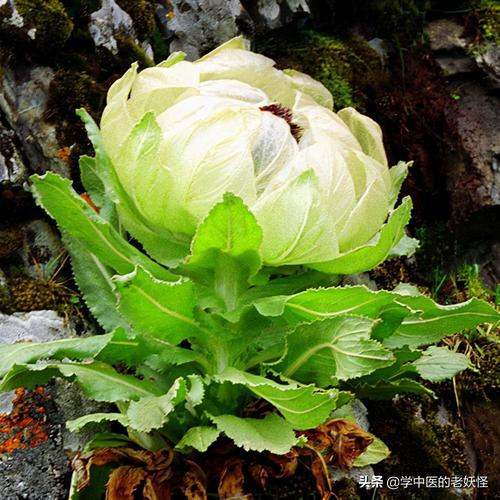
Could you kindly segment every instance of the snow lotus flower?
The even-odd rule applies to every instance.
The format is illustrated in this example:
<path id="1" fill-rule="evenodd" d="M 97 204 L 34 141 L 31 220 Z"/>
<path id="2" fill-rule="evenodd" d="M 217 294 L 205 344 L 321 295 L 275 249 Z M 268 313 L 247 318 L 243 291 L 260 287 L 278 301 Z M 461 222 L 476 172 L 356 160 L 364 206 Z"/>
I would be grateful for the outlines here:
<path id="1" fill-rule="evenodd" d="M 368 255 L 383 243 L 385 256 L 389 248 L 403 237 L 402 228 L 407 220 L 406 215 L 385 234 L 381 229 L 393 208 L 407 167 L 403 163 L 389 170 L 379 125 L 350 107 L 334 113 L 332 96 L 324 86 L 310 77 L 294 70 L 278 71 L 271 59 L 250 51 L 244 38 L 234 38 L 195 62 L 186 62 L 182 53 L 174 53 L 166 61 L 138 73 L 136 64 L 110 88 L 100 126 L 104 145 L 121 185 L 134 209 L 123 214 L 126 229 L 159 261 L 169 264 L 180 260 L 201 221 L 228 191 L 240 197 L 254 215 L 263 232 L 261 251 L 264 264 L 270 266 L 301 264 L 328 272 L 356 272 L 361 265 L 345 265 L 351 256 L 359 261 L 359 251 Z M 156 238 L 165 241 L 163 245 L 154 242 Z M 406 202 L 405 213 L 409 214 L 409 206 Z"/>

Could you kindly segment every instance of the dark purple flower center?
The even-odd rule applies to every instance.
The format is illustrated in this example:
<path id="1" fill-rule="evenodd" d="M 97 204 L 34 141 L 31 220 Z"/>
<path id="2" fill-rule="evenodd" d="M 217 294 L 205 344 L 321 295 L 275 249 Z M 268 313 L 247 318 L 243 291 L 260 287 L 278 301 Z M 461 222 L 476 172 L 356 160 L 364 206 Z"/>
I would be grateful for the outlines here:
<path id="1" fill-rule="evenodd" d="M 266 111 L 270 112 L 276 116 L 285 120 L 289 126 L 292 135 L 298 144 L 301 137 L 302 130 L 299 125 L 294 122 L 292 113 L 289 109 L 285 107 L 280 104 L 269 104 L 271 105 L 261 106 L 259 109 L 262 111 Z"/>

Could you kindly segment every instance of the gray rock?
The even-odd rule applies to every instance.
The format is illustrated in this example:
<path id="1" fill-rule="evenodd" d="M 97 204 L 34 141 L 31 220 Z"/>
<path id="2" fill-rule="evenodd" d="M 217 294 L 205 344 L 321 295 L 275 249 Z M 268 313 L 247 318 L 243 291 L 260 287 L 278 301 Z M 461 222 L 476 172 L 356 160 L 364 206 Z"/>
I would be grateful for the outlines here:
<path id="1" fill-rule="evenodd" d="M 172 0 L 173 9 L 172 16 L 167 23 L 169 29 L 174 33 L 176 38 L 170 44 L 170 51 L 184 51 L 189 59 L 197 59 L 203 53 L 232 38 L 240 33 L 237 22 L 241 18 L 245 16 L 246 12 L 239 0 L 230 0 L 223 2 L 215 0 Z"/>
<path id="2" fill-rule="evenodd" d="M 275 0 L 259 0 L 257 4 L 258 6 L 258 12 L 259 14 L 265 22 L 267 27 L 270 29 L 275 29 L 281 25 L 281 8 L 280 4 Z"/>
<path id="3" fill-rule="evenodd" d="M 487 77 L 488 81 L 493 88 L 498 89 L 500 88 L 500 47 L 493 43 L 489 43 L 484 47 L 480 47 L 474 52 L 476 61 L 478 65 Z"/>
<path id="4" fill-rule="evenodd" d="M 358 399 L 354 399 L 351 405 L 352 412 L 357 424 L 364 430 L 367 431 L 369 430 L 368 411 L 366 407 L 362 402 L 362 401 Z"/>
<path id="5" fill-rule="evenodd" d="M 470 73 L 477 71 L 477 66 L 473 59 L 466 55 L 462 56 L 449 56 L 436 57 L 436 61 L 440 67 L 446 77 L 463 74 Z"/>
<path id="6" fill-rule="evenodd" d="M 491 236 L 498 237 L 498 217 L 494 217 L 492 210 L 500 211 L 500 169 L 498 168 L 500 155 L 500 100 L 496 97 L 488 94 L 487 89 L 477 82 L 471 81 L 463 81 L 450 84 L 450 91 L 458 97 L 456 108 L 448 110 L 448 118 L 457 130 L 459 141 L 459 154 L 452 154 L 446 163 L 447 179 L 447 187 L 451 200 L 453 217 L 458 224 L 468 220 L 473 221 L 473 227 L 460 226 L 462 231 L 477 230 L 479 234 L 471 233 L 471 237 L 484 237 Z M 484 225 L 476 218 L 485 215 Z"/>
<path id="7" fill-rule="evenodd" d="M 375 474 L 372 466 L 368 465 L 363 467 L 353 467 L 350 471 L 345 471 L 338 469 L 330 469 L 331 473 L 331 478 L 333 482 L 339 481 L 343 479 L 351 479 L 358 483 L 365 481 L 365 478 L 371 479 Z"/>
<path id="8" fill-rule="evenodd" d="M 254 31 L 259 32 L 280 28 L 292 22 L 295 14 L 299 12 L 310 13 L 310 9 L 307 0 L 288 0 L 284 1 L 274 0 L 258 0 L 256 3 L 256 9 L 252 10 L 251 15 L 254 22 Z"/>
<path id="9" fill-rule="evenodd" d="M 17 28 L 24 28 L 25 22 L 23 18 L 18 11 L 15 4 L 14 0 L 0 0 L 0 8 L 6 8 L 6 15 L 1 19 L 1 23 L 6 26 Z"/>
<path id="10" fill-rule="evenodd" d="M 8 392 L 0 393 L 0 415 L 3 414 L 8 414 L 12 411 L 13 407 L 12 402 L 14 400 L 15 396 L 15 391 L 10 391 Z"/>
<path id="11" fill-rule="evenodd" d="M 0 499 L 5 500 L 66 500 L 68 496 L 68 491 L 71 472 L 69 466 L 69 460 L 62 450 L 61 439 L 56 425 L 51 431 L 49 440 L 34 448 L 22 450 L 16 450 L 10 454 L 2 456 L 0 460 Z"/>
<path id="12" fill-rule="evenodd" d="M 470 53 L 472 41 L 464 35 L 464 26 L 456 21 L 451 19 L 440 19 L 429 22 L 425 30 L 428 37 L 431 50 L 436 53 L 436 61 L 441 68 L 445 77 L 447 77 L 469 73 L 477 71 L 478 67 Z"/>
<path id="13" fill-rule="evenodd" d="M 34 171 L 41 173 L 50 170 L 57 172 L 64 176 L 69 178 L 69 169 L 68 164 L 58 158 L 57 153 L 60 148 L 56 136 L 56 128 L 45 120 L 44 115 L 48 98 L 48 89 L 54 73 L 51 68 L 42 66 L 27 66 L 17 60 L 14 67 L 8 65 L 0 68 L 0 109 L 3 113 L 11 129 L 15 133 L 22 148 L 22 156 L 28 160 L 27 165 L 31 166 Z"/>
<path id="14" fill-rule="evenodd" d="M 463 36 L 464 30 L 464 26 L 451 19 L 439 19 L 430 22 L 426 27 L 425 32 L 428 36 L 431 50 L 436 51 L 452 51 L 458 49 L 463 49 L 467 47 L 468 41 Z"/>
<path id="15" fill-rule="evenodd" d="M 390 53 L 392 49 L 391 44 L 386 40 L 376 37 L 367 41 L 367 43 L 379 56 L 382 62 L 385 63 L 388 61 Z"/>
<path id="16" fill-rule="evenodd" d="M 138 39 L 133 25 L 133 21 L 129 14 L 125 11 L 113 0 L 102 0 L 100 9 L 92 13 L 88 29 L 96 47 L 103 47 L 107 49 L 114 55 L 118 54 L 118 45 L 116 37 L 117 34 L 122 34 L 134 39 L 135 42 L 143 48 L 146 54 L 150 59 L 154 60 L 154 54 L 151 45 L 145 41 L 141 43 Z"/>
<path id="17" fill-rule="evenodd" d="M 102 46 L 106 48 L 116 55 L 118 52 L 117 42 L 115 36 L 119 31 L 136 39 L 136 34 L 133 26 L 133 22 L 129 14 L 122 9 L 114 0 L 102 0 L 102 4 L 100 9 L 92 13 L 88 29 L 96 46 Z"/>
<path id="18" fill-rule="evenodd" d="M 0 314 L 0 343 L 13 343 L 21 341 L 42 342 L 57 340 L 69 337 L 71 333 L 68 327 L 64 321 L 55 311 L 46 310 L 40 311 L 33 311 L 26 313 L 15 313 L 11 315 Z"/>
<path id="19" fill-rule="evenodd" d="M 370 289 L 370 290 L 377 291 L 377 286 L 374 280 L 371 279 L 368 273 L 357 273 L 359 274 L 348 275 L 343 278 L 341 284 L 343 286 L 350 286 L 363 285 Z"/>
<path id="20" fill-rule="evenodd" d="M 45 410 L 47 418 L 45 431 L 49 439 L 33 448 L 21 449 L 0 456 L 0 499 L 22 499 L 59 500 L 67 497 L 71 472 L 67 452 L 77 452 L 97 432 L 109 431 L 109 425 L 98 424 L 87 426 L 83 433 L 73 434 L 65 428 L 65 421 L 90 413 L 109 411 L 109 406 L 91 401 L 80 392 L 77 386 L 64 380 L 56 380 L 53 384 L 46 387 L 46 392 L 49 397 Z M 9 343 L 24 341 L 42 342 L 66 338 L 72 335 L 72 331 L 66 322 L 53 311 L 34 311 L 26 314 L 0 315 L 0 343 Z M 0 394 L 0 413 L 9 413 L 12 409 L 11 403 L 15 396 L 13 392 Z"/>
<path id="21" fill-rule="evenodd" d="M 107 404 L 95 402 L 85 397 L 77 386 L 63 379 L 57 379 L 54 384 L 50 389 L 51 394 L 54 400 L 57 409 L 58 417 L 64 422 L 80 417 L 87 414 L 109 412 L 111 411 L 111 406 Z M 97 433 L 102 433 L 110 430 L 110 423 L 93 423 L 85 426 L 80 432 L 72 433 L 63 425 L 61 431 L 64 451 L 76 452 L 82 449 L 89 440 Z"/>
<path id="22" fill-rule="evenodd" d="M 157 7 L 157 16 L 167 37 L 173 34 L 174 38 L 169 46 L 171 51 L 185 51 L 189 60 L 193 60 L 224 42 L 242 33 L 251 34 L 263 34 L 270 30 L 282 27 L 292 22 L 295 18 L 297 13 L 311 14 L 308 0 L 256 0 L 249 2 L 245 2 L 238 0 L 230 0 L 223 2 L 216 0 L 171 0 L 171 11 L 161 6 Z"/>
<path id="23" fill-rule="evenodd" d="M 14 186 L 21 187 L 27 179 L 28 171 L 22 160 L 21 156 L 14 142 L 15 134 L 12 130 L 8 130 L 0 124 L 0 186 Z"/>
<path id="24" fill-rule="evenodd" d="M 68 459 L 64 452 L 61 431 L 61 421 L 57 411 L 47 411 L 47 432 L 49 439 L 33 448 L 15 450 L 11 453 L 0 456 L 0 498 L 7 500 L 30 499 L 41 499 L 59 500 L 67 497 L 67 489 L 70 472 Z M 69 333 L 64 321 L 53 311 L 36 311 L 25 314 L 0 315 L 0 343 L 11 343 L 21 341 L 29 341 L 40 342 L 59 339 L 67 337 Z M 1 394 L 0 412 L 9 413 L 12 407 L 13 392 Z"/>

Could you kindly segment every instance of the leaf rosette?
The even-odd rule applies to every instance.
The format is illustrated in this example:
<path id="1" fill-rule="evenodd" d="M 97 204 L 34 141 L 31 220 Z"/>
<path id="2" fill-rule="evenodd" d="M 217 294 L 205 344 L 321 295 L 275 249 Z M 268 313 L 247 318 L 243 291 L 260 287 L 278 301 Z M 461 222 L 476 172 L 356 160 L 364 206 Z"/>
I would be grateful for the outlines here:
<path id="1" fill-rule="evenodd" d="M 500 320 L 493 306 L 474 298 L 461 304 L 442 306 L 408 286 L 374 292 L 363 286 L 339 287 L 339 276 L 373 268 L 389 256 L 411 252 L 416 244 L 403 231 L 412 211 L 409 197 L 394 209 L 408 166 L 402 162 L 389 169 L 378 124 L 350 108 L 333 113 L 331 95 L 321 84 L 296 71 L 277 71 L 272 60 L 249 51 L 245 41 L 237 37 L 192 64 L 177 52 L 157 66 L 138 73 L 135 65 L 110 88 L 100 130 L 86 111 L 79 111 L 97 155 L 81 158 L 80 167 L 85 196 L 78 195 L 69 181 L 53 173 L 32 177 L 35 200 L 56 220 L 71 258 L 73 273 L 86 303 L 106 334 L 41 343 L 0 344 L 0 390 L 37 386 L 59 375 L 75 381 L 89 398 L 116 405 L 116 412 L 85 415 L 67 423 L 73 432 L 93 422 L 112 421 L 126 429 L 126 434 L 101 434 L 88 445 L 94 449 L 124 446 L 134 456 L 136 444 L 154 454 L 167 447 L 180 453 L 205 452 L 223 435 L 241 449 L 285 455 L 305 446 L 324 465 L 321 450 L 311 451 L 314 441 L 336 448 L 326 437 L 337 424 L 327 424 L 332 417 L 353 419 L 348 409 L 353 398 L 389 399 L 403 392 L 434 395 L 424 381 L 439 382 L 471 366 L 465 355 L 434 344 L 460 330 Z M 383 443 L 366 435 L 342 464 L 362 466 L 382 460 L 389 452 Z M 361 434 L 342 420 L 353 444 Z M 114 484 L 123 476 L 115 473 Z"/>

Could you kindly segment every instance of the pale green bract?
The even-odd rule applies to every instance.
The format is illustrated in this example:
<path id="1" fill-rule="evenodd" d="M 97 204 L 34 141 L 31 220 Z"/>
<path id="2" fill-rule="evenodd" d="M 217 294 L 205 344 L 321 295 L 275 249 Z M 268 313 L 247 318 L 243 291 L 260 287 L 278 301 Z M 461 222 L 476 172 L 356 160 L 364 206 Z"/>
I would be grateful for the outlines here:
<path id="1" fill-rule="evenodd" d="M 405 163 L 389 170 L 379 125 L 350 107 L 334 113 L 332 96 L 322 84 L 297 71 L 276 69 L 271 59 L 250 51 L 246 40 L 236 37 L 195 62 L 186 62 L 178 52 L 155 67 L 138 72 L 136 64 L 110 88 L 101 124 L 103 142 L 120 182 L 142 219 L 139 224 L 158 234 L 185 242 L 186 248 L 198 225 L 228 191 L 240 197 L 255 216 L 263 232 L 261 251 L 264 264 L 270 266 L 294 265 L 299 264 L 333 273 L 363 271 L 383 260 L 404 235 L 401 229 L 408 222 L 409 209 L 403 209 L 401 226 L 382 241 L 375 264 L 360 258 L 353 268 L 341 259 L 354 250 L 375 246 L 381 238 L 380 229 L 393 209 L 406 169 Z M 135 218 L 119 208 L 126 227 L 145 247 L 152 256 L 165 265 L 181 260 L 182 252 L 165 256 L 165 248 L 143 239 Z M 293 134 L 290 119 L 298 129 Z"/>

